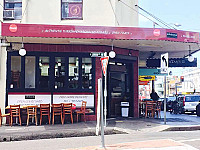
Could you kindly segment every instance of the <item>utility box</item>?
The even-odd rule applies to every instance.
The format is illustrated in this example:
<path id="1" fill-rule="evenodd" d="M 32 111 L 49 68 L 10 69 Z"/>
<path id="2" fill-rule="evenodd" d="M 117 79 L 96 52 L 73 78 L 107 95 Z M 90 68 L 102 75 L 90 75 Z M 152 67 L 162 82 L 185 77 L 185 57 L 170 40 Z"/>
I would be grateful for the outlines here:
<path id="1" fill-rule="evenodd" d="M 129 111 L 129 102 L 121 102 L 121 113 L 122 117 L 128 117 Z"/>

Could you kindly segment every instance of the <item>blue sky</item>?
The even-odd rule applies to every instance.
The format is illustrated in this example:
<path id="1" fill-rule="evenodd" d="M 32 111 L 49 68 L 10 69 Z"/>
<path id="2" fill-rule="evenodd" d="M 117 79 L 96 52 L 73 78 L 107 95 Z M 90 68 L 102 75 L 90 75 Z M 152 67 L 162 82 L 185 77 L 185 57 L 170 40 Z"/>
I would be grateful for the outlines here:
<path id="1" fill-rule="evenodd" d="M 192 31 L 196 32 L 200 32 L 200 0 L 138 0 L 138 5 L 142 8 L 160 19 L 165 22 L 173 26 L 174 25 L 172 24 L 177 24 L 177 23 L 181 25 L 180 27 L 174 27 L 178 29 L 179 30 Z M 140 15 L 139 16 L 139 27 L 142 27 L 153 28 L 153 22 Z M 173 75 L 178 75 L 187 68 L 184 69 L 180 68 L 172 69 Z M 197 57 L 198 67 L 199 69 L 200 63 L 200 52 L 197 53 L 193 56 Z M 149 16 L 144 12 L 140 10 L 141 11 L 138 11 L 151 19 L 153 18 Z M 157 23 L 165 28 L 168 28 L 157 21 L 156 20 Z M 160 25 L 155 27 L 160 28 Z"/>
<path id="2" fill-rule="evenodd" d="M 155 16 L 159 18 L 165 22 L 172 25 L 174 23 L 178 23 L 182 25 L 178 28 L 176 29 L 183 30 L 191 31 L 200 32 L 200 0 L 138 0 L 140 8 L 141 7 Z M 153 27 L 153 23 L 147 19 L 143 17 L 139 16 L 139 26 L 142 27 L 148 27 L 152 28 Z M 140 12 L 144 14 L 145 14 L 146 17 L 148 15 L 141 11 Z"/>

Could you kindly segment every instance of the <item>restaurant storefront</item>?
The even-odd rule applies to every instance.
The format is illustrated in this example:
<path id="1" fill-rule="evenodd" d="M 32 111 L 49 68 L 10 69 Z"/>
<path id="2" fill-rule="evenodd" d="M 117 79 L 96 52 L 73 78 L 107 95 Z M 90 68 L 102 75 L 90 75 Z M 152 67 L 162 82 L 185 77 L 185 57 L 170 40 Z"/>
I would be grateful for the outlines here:
<path id="1" fill-rule="evenodd" d="M 98 79 L 103 77 L 101 68 L 100 57 L 91 57 L 91 52 L 108 53 L 113 49 L 116 54 L 116 58 L 110 58 L 107 73 L 107 88 L 108 92 L 107 99 L 107 117 L 116 117 L 121 116 L 121 112 L 120 103 L 125 101 L 129 103 L 129 116 L 139 118 L 138 91 L 138 74 L 139 50 L 133 49 L 142 43 L 158 41 L 159 40 L 164 41 L 168 40 L 166 36 L 166 29 L 161 29 L 159 35 L 154 33 L 154 29 L 150 29 L 125 27 L 103 27 L 81 26 L 55 25 L 23 24 L 16 24 L 2 23 L 2 36 L 12 45 L 7 48 L 7 63 L 5 107 L 12 104 L 29 105 L 36 105 L 50 103 L 72 103 L 80 108 L 82 101 L 87 101 L 87 108 L 89 111 L 86 120 L 96 120 L 98 93 Z M 25 56 L 19 56 L 20 45 L 24 47 L 26 51 Z M 173 39 L 178 41 L 179 39 Z"/>

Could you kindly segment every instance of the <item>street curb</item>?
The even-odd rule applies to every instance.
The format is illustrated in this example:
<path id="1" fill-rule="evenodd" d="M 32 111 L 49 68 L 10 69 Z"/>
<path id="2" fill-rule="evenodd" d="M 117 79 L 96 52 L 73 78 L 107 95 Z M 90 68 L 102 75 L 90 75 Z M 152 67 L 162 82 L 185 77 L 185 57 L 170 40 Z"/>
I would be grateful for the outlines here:
<path id="1" fill-rule="evenodd" d="M 20 141 L 25 140 L 34 140 L 43 139 L 60 138 L 76 137 L 91 136 L 96 136 L 96 130 L 94 129 L 86 129 L 88 130 L 76 131 L 70 131 L 70 130 L 62 132 L 63 133 L 57 132 L 51 132 L 35 133 L 28 133 L 22 134 L 24 133 L 13 135 L 15 134 L 10 135 L 0 136 L 0 142 Z M 108 128 L 107 130 L 106 128 L 104 133 L 105 135 L 118 134 L 124 134 L 124 132 L 116 130 L 112 128 Z"/>
<path id="2" fill-rule="evenodd" d="M 200 130 L 200 126 L 172 126 L 168 128 L 162 131 L 191 131 Z"/>

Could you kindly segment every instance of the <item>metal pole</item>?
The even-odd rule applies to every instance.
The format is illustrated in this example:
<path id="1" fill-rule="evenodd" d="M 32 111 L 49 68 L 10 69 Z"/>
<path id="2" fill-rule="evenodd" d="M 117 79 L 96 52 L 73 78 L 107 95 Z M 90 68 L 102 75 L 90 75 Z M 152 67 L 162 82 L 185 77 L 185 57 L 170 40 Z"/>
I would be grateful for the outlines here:
<path id="1" fill-rule="evenodd" d="M 101 139 L 102 147 L 104 148 L 105 147 L 104 140 L 104 122 L 103 109 L 103 83 L 101 78 L 101 86 L 102 84 L 101 89 L 101 117 L 100 115 L 101 119 Z"/>
<path id="2" fill-rule="evenodd" d="M 166 124 L 166 76 L 164 76 L 164 124 Z"/>
<path id="3" fill-rule="evenodd" d="M 98 79 L 98 93 L 97 108 L 97 120 L 96 131 L 96 135 L 99 135 L 100 129 L 100 112 L 101 98 L 101 90 L 102 82 L 101 84 L 102 79 L 100 79 L 102 78 Z"/>
<path id="4" fill-rule="evenodd" d="M 107 108 L 107 70 L 105 73 L 105 76 L 104 80 L 105 78 L 104 84 L 105 82 L 104 87 L 104 122 L 105 120 L 104 124 L 105 128 L 106 126 L 106 122 Z M 104 56 L 107 56 L 107 52 L 106 53 L 105 51 Z"/>
<path id="5" fill-rule="evenodd" d="M 107 72 L 106 70 L 105 76 L 105 80 L 104 93 L 104 118 L 105 116 L 104 121 L 105 121 L 104 125 L 106 128 L 106 122 L 107 108 Z"/>

